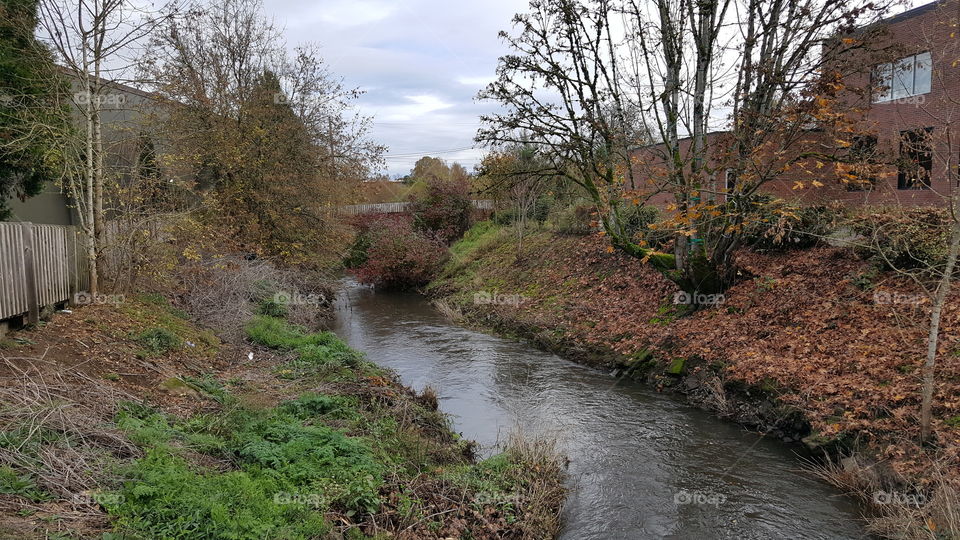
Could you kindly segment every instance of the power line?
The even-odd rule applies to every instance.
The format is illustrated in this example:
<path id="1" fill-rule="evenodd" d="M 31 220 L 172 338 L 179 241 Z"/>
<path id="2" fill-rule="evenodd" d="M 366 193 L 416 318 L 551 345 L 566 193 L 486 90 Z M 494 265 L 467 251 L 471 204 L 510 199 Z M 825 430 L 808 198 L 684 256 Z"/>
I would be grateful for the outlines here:
<path id="1" fill-rule="evenodd" d="M 397 154 L 389 154 L 383 157 L 384 159 L 401 158 L 420 157 L 438 155 L 455 153 L 478 149 L 478 148 L 470 146 L 472 147 L 467 147 L 458 149 L 454 149 L 435 151 L 413 152 L 408 152 Z"/>

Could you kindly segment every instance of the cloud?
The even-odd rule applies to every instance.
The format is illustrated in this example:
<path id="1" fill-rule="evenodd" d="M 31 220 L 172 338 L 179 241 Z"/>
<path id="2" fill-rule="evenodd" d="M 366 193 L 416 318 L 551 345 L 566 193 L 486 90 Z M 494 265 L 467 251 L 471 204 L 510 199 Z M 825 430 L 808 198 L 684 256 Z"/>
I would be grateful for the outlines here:
<path id="1" fill-rule="evenodd" d="M 336 0 L 321 2 L 323 10 L 316 10 L 316 5 L 302 8 L 297 16 L 288 18 L 287 29 L 296 30 L 302 28 L 315 28 L 318 23 L 344 27 L 352 27 L 372 24 L 389 18 L 395 10 L 393 6 L 380 2 L 365 0 Z"/>
<path id="2" fill-rule="evenodd" d="M 407 99 L 414 103 L 388 106 L 383 108 L 377 116 L 383 118 L 386 122 L 409 121 L 413 121 L 435 111 L 451 108 L 453 104 L 447 103 L 435 96 L 429 95 L 422 95 L 418 96 L 407 96 Z"/>
<path id="3" fill-rule="evenodd" d="M 308 3 L 297 0 L 271 0 L 264 9 L 287 29 L 287 38 L 291 45 L 317 41 L 322 55 L 333 72 L 344 78 L 345 84 L 366 91 L 357 104 L 360 113 L 374 117 L 373 137 L 390 148 L 388 167 L 390 174 L 405 174 L 417 159 L 405 157 L 410 154 L 423 153 L 463 162 L 469 168 L 479 161 L 483 151 L 472 149 L 480 115 L 498 109 L 494 103 L 478 103 L 474 99 L 478 91 L 493 79 L 498 59 L 506 51 L 498 36 L 500 30 L 510 29 L 513 14 L 527 10 L 527 0 L 496 0 L 456 3 L 439 0 L 398 0 L 394 2 L 375 0 L 324 0 Z"/>
<path id="4" fill-rule="evenodd" d="M 496 78 L 492 75 L 488 76 L 476 76 L 472 77 L 466 76 L 458 77 L 457 82 L 462 85 L 469 86 L 473 86 L 482 88 L 493 82 Z"/>

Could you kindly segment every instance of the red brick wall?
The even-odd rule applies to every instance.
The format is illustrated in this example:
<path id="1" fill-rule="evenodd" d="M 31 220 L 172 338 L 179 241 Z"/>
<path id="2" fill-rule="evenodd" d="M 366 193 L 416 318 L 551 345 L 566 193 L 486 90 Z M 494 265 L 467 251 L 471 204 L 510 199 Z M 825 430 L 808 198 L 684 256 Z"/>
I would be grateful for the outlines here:
<path id="1" fill-rule="evenodd" d="M 956 177 L 948 174 L 960 161 L 960 31 L 960 0 L 947 0 L 917 8 L 890 18 L 882 25 L 862 34 L 871 36 L 865 48 L 842 58 L 844 65 L 857 65 L 843 80 L 849 88 L 862 89 L 863 93 L 847 92 L 850 115 L 859 123 L 858 130 L 875 134 L 877 138 L 878 161 L 886 164 L 879 167 L 874 188 L 868 191 L 852 191 L 833 171 L 829 163 L 819 170 L 808 160 L 805 170 L 817 173 L 812 175 L 798 167 L 764 186 L 762 191 L 810 204 L 838 201 L 855 205 L 899 204 L 904 205 L 944 204 L 944 197 L 957 190 Z M 871 74 L 876 65 L 925 51 L 931 52 L 933 68 L 930 93 L 895 101 L 872 103 L 869 94 Z M 897 190 L 897 169 L 894 164 L 899 155 L 900 132 L 926 128 L 932 128 L 933 163 L 930 189 Z M 634 188 L 648 187 L 644 179 L 656 176 L 662 165 L 658 167 L 656 154 L 662 147 L 636 150 L 635 157 L 640 164 L 631 183 Z M 724 134 L 710 135 L 708 145 L 711 149 L 724 149 Z M 651 198 L 652 203 L 662 205 L 672 201 L 672 196 L 660 194 Z M 722 190 L 723 176 L 721 172 L 718 177 L 707 181 Z M 689 148 L 689 140 L 681 142 L 681 153 L 686 154 Z M 809 184 L 814 178 L 826 185 L 817 189 Z M 802 180 L 806 187 L 800 190 L 794 189 L 797 180 Z M 712 158 L 709 165 L 717 165 Z"/>

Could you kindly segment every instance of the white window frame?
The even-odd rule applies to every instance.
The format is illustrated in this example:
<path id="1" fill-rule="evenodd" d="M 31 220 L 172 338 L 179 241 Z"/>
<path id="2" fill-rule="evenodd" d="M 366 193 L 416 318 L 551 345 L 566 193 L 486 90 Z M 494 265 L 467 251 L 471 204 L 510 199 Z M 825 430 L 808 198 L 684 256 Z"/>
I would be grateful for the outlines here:
<path id="1" fill-rule="evenodd" d="M 932 54 L 928 51 L 905 57 L 894 62 L 877 65 L 873 75 L 874 87 L 873 103 L 883 103 L 925 94 L 931 92 L 932 80 Z"/>

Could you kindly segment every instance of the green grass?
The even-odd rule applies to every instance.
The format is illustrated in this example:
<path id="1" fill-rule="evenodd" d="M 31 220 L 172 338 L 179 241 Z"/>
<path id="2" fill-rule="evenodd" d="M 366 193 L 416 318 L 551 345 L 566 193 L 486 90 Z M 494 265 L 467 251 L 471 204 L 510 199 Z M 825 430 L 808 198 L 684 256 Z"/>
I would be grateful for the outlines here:
<path id="1" fill-rule="evenodd" d="M 277 496 L 287 498 L 283 491 L 287 486 L 285 479 L 261 472 L 252 473 L 241 470 L 222 473 L 198 471 L 185 460 L 162 448 L 152 448 L 131 471 L 131 478 L 121 492 L 120 503 L 107 507 L 109 512 L 117 518 L 116 529 L 142 534 L 149 538 L 220 538 L 243 539 L 276 538 L 311 538 L 327 534 L 332 529 L 322 515 L 309 506 L 278 504 L 274 502 Z"/>
<path id="2" fill-rule="evenodd" d="M 223 384 L 210 374 L 206 374 L 201 378 L 197 378 L 188 376 L 180 377 L 186 384 L 200 391 L 204 394 L 210 397 L 219 403 L 223 404 L 227 402 L 230 397 Z"/>
<path id="3" fill-rule="evenodd" d="M 289 312 L 288 307 L 284 304 L 278 302 L 274 299 L 265 299 L 260 302 L 257 307 L 257 314 L 278 318 L 284 318 L 288 316 Z"/>
<path id="4" fill-rule="evenodd" d="M 237 406 L 221 413 L 178 420 L 145 407 L 126 405 L 117 415 L 117 424 L 133 442 L 145 448 L 147 454 L 128 468 L 125 481 L 108 510 L 116 519 L 117 530 L 161 538 L 307 538 L 328 533 L 331 527 L 323 518 L 323 512 L 333 509 L 350 516 L 375 511 L 380 506 L 379 491 L 385 472 L 367 441 L 324 424 L 331 420 L 357 418 L 356 401 L 347 397 L 307 394 L 271 409 L 258 410 Z M 187 450 L 209 455 L 236 465 L 234 470 L 223 471 L 191 464 Z"/>
<path id="5" fill-rule="evenodd" d="M 194 358 L 215 356 L 221 342 L 211 331 L 202 329 L 191 323 L 186 313 L 171 306 L 164 296 L 153 294 L 136 296 L 133 301 L 122 303 L 118 307 L 124 317 L 134 325 L 132 329 L 126 326 L 115 328 L 106 324 L 101 330 L 119 339 L 133 339 L 140 348 L 137 356 L 144 358 L 162 355 L 177 350 L 185 353 Z"/>
<path id="6" fill-rule="evenodd" d="M 13 495 L 25 498 L 35 502 L 39 502 L 51 499 L 50 495 L 39 488 L 32 479 L 27 476 L 22 475 L 13 469 L 8 467 L 0 467 L 0 494 L 9 495 Z"/>
<path id="7" fill-rule="evenodd" d="M 511 454 L 495 457 L 474 466 L 468 458 L 471 444 L 451 433 L 447 417 L 397 388 L 384 385 L 390 374 L 371 365 L 330 332 L 311 333 L 284 320 L 260 314 L 246 326 L 251 342 L 296 354 L 292 363 L 309 383 L 317 373 L 349 372 L 360 385 L 330 386 L 334 393 L 308 392 L 272 407 L 260 408 L 232 394 L 226 386 L 212 376 L 179 378 L 223 404 L 214 412 L 181 419 L 140 404 L 122 403 L 114 421 L 145 454 L 121 470 L 123 481 L 103 503 L 115 523 L 115 535 L 140 538 L 283 539 L 336 537 L 342 521 L 362 522 L 369 514 L 387 511 L 404 525 L 441 528 L 444 520 L 431 505 L 413 495 L 407 486 L 433 482 L 449 487 L 451 483 L 473 493 L 468 500 L 480 515 L 493 505 L 511 522 L 524 514 L 515 507 L 540 469 L 523 456 Z M 363 389 L 371 383 L 381 387 L 388 399 L 379 399 Z M 358 528 L 346 531 L 347 538 L 363 537 Z"/>
<path id="8" fill-rule="evenodd" d="M 183 341 L 178 335 L 164 327 L 152 327 L 138 334 L 135 339 L 142 348 L 141 352 L 141 356 L 147 357 L 163 355 L 183 347 Z"/>
<path id="9" fill-rule="evenodd" d="M 450 249 L 455 259 L 463 259 L 496 240 L 500 233 L 501 227 L 492 221 L 488 220 L 476 223 L 467 231 L 461 239 L 453 244 Z"/>
<path id="10" fill-rule="evenodd" d="M 332 332 L 309 333 L 303 328 L 293 325 L 282 319 L 258 314 L 247 326 L 246 331 L 251 341 L 270 348 L 296 352 L 296 358 L 279 368 L 282 375 L 297 378 L 322 368 L 360 367 L 365 364 L 362 355 L 348 346 Z"/>

